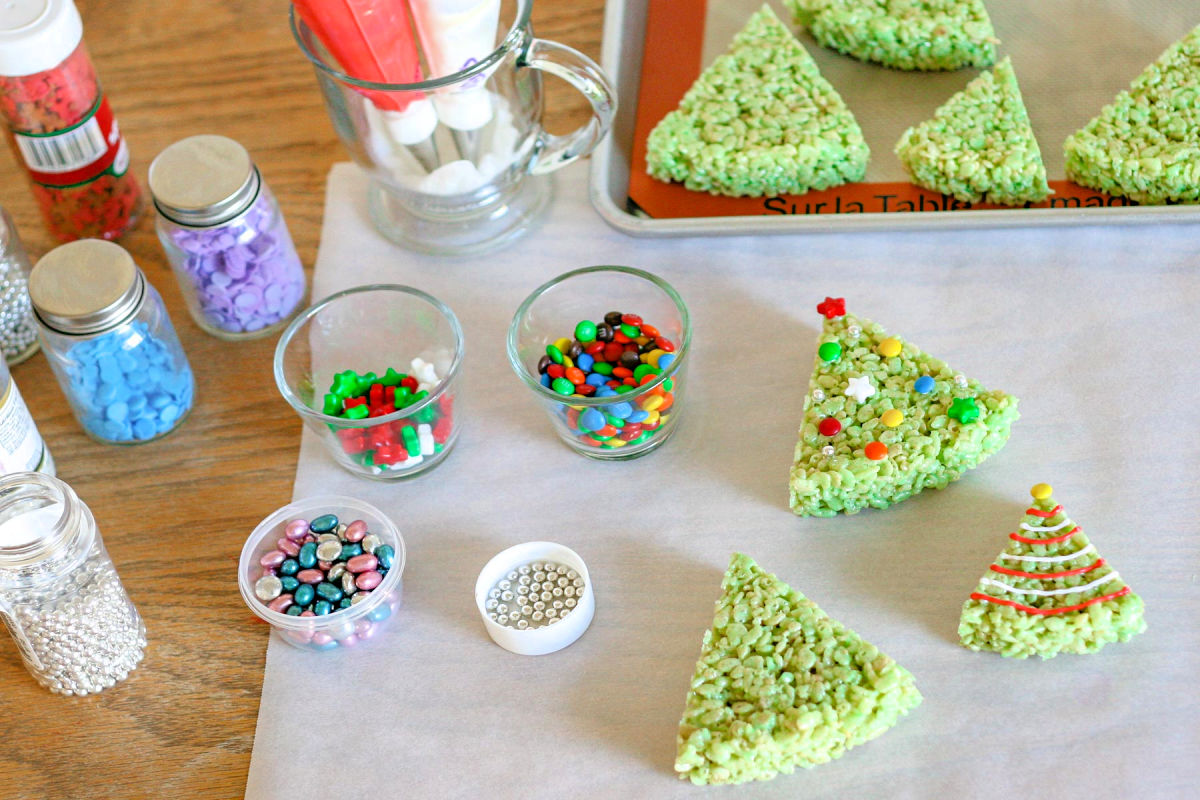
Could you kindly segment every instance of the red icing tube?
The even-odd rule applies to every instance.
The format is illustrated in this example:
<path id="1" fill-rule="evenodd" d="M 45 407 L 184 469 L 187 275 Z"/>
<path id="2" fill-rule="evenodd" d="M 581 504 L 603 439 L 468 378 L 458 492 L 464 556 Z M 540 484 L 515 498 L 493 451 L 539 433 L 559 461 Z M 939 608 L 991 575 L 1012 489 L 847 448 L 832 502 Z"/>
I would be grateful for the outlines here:
<path id="1" fill-rule="evenodd" d="M 1082 603 L 1064 607 L 1057 608 L 1039 609 L 1012 601 L 975 592 L 970 595 L 970 599 L 979 600 L 1012 607 L 1029 614 L 1048 616 L 1078 611 L 1089 606 L 1125 595 L 1130 592 L 1130 588 L 1126 586 L 1116 592 L 1096 597 Z"/>
<path id="2" fill-rule="evenodd" d="M 295 5 L 301 18 L 313 31 L 347 74 L 357 79 L 382 83 L 414 83 L 422 80 L 418 50 L 404 0 L 296 0 Z M 360 90 L 381 110 L 404 111 L 414 101 L 425 96 L 419 92 L 383 92 Z"/>

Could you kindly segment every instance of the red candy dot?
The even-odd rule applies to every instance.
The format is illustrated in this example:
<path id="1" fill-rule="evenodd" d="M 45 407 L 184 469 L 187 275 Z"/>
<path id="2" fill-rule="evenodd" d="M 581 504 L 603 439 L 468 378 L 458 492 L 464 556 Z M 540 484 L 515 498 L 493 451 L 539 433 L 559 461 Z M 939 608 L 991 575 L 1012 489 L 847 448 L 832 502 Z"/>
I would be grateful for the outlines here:
<path id="1" fill-rule="evenodd" d="M 654 342 L 657 348 L 662 350 L 667 353 L 674 352 L 675 346 L 671 341 L 661 336 L 655 338 Z"/>
<path id="2" fill-rule="evenodd" d="M 864 453 L 869 460 L 883 460 L 888 454 L 888 449 L 886 445 L 881 442 L 874 441 L 867 444 L 864 448 Z"/>
<path id="3" fill-rule="evenodd" d="M 604 360 L 610 362 L 616 362 L 624 351 L 624 347 L 620 344 L 615 342 L 609 342 L 604 349 Z"/>
<path id="4" fill-rule="evenodd" d="M 565 368 L 560 364 L 551 364 L 547 369 L 547 374 L 553 379 L 564 377 L 565 373 Z"/>
<path id="5" fill-rule="evenodd" d="M 586 379 L 585 373 L 580 369 L 576 367 L 573 367 L 566 369 L 564 374 L 567 379 L 577 386 L 584 383 Z"/>
<path id="6" fill-rule="evenodd" d="M 627 324 L 635 326 L 641 326 L 643 323 L 643 319 L 639 316 L 635 314 L 624 314 L 622 317 L 622 321 Z"/>
<path id="7" fill-rule="evenodd" d="M 823 436 L 830 437 L 835 436 L 841 431 L 842 427 L 841 423 L 836 418 L 828 417 L 821 420 L 818 426 L 819 433 Z"/>

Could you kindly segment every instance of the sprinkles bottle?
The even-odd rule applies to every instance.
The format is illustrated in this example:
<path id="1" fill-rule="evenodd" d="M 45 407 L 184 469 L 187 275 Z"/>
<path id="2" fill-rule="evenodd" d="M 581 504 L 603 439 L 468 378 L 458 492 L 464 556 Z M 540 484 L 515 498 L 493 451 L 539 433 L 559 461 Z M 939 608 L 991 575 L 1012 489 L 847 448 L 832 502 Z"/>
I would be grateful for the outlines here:
<path id="1" fill-rule="evenodd" d="M 55 693 L 79 696 L 101 691 L 124 679 L 142 659 L 147 636 L 142 620 L 126 592 L 107 553 L 90 510 L 66 483 L 44 474 L 22 472 L 0 478 L 0 616 L 16 644 L 26 667 L 38 683 Z"/>
<path id="2" fill-rule="evenodd" d="M 281 328 L 301 305 L 306 289 L 304 270 L 278 205 L 246 149 L 234 140 L 218 135 L 196 135 L 174 143 L 157 156 L 149 169 L 149 184 L 157 211 L 156 231 L 195 321 L 203 330 L 223 339 L 257 338 Z"/>
<path id="3" fill-rule="evenodd" d="M 97 77 L 82 37 L 82 20 L 72 0 L 8 0 L 0 5 L 0 116 L 8 128 L 10 142 L 18 161 L 25 166 L 34 195 L 51 233 L 62 242 L 87 237 L 115 239 L 135 225 L 141 209 L 141 191 L 129 168 L 129 152 Z"/>
<path id="4" fill-rule="evenodd" d="M 123 247 L 97 239 L 87 239 L 59 246 L 42 257 L 30 275 L 30 295 L 45 354 L 79 422 L 89 435 L 103 443 L 138 444 L 163 436 L 181 423 L 193 405 L 193 375 L 160 296 Z"/>

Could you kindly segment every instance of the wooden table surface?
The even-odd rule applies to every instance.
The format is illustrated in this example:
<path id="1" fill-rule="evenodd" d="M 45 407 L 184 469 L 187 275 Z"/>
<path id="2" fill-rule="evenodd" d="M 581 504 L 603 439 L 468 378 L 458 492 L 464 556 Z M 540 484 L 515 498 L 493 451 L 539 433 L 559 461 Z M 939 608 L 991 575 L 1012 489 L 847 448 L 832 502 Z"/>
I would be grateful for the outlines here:
<path id="1" fill-rule="evenodd" d="M 7 636 L 0 645 L 0 714 L 6 739 L 0 751 L 0 798 L 235 798 L 243 795 L 256 723 L 269 628 L 246 609 L 237 590 L 236 566 L 243 540 L 262 517 L 290 500 L 302 426 L 275 389 L 270 366 L 276 337 L 241 343 L 223 342 L 202 332 L 189 317 L 147 215 L 122 242 L 162 294 L 197 378 L 197 403 L 184 425 L 165 439 L 136 447 L 103 446 L 87 438 L 76 423 L 41 353 L 12 371 L 64 479 L 92 509 L 122 580 L 147 625 L 149 644 L 144 662 L 125 682 L 98 695 L 81 698 L 52 695 L 32 680 Z M 332 163 L 348 159 L 325 113 L 311 68 L 291 38 L 283 0 L 76 0 L 84 20 L 86 42 L 132 153 L 132 169 L 142 182 L 153 156 L 179 138 L 200 133 L 221 133 L 246 145 L 278 198 L 310 277 L 321 228 L 325 178 Z M 536 33 L 599 58 L 603 0 L 540 0 L 533 12 Z M 33 260 L 53 247 L 12 153 L 0 156 L 0 203 L 12 214 Z M 562 133 L 587 119 L 587 103 L 566 85 L 552 79 L 546 84 L 547 128 Z"/>

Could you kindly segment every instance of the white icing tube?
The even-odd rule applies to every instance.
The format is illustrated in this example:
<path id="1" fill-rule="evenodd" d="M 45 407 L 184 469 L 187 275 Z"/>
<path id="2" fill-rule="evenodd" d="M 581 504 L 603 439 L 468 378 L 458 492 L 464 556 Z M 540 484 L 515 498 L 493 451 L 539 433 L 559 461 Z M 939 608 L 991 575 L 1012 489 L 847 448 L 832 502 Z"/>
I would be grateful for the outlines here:
<path id="1" fill-rule="evenodd" d="M 422 48 L 432 77 L 442 77 L 456 73 L 482 60 L 495 49 L 501 0 L 409 0 Z M 450 128 L 462 131 L 478 130 L 491 121 L 493 114 L 490 96 L 484 85 L 484 76 L 479 76 L 435 93 L 434 101 L 439 119 Z"/>

